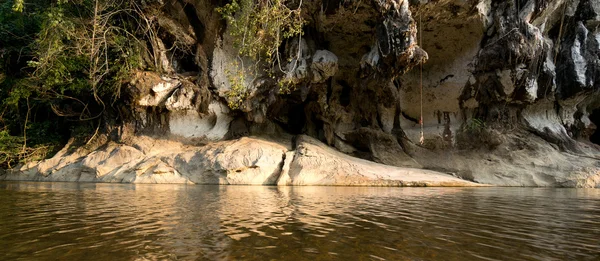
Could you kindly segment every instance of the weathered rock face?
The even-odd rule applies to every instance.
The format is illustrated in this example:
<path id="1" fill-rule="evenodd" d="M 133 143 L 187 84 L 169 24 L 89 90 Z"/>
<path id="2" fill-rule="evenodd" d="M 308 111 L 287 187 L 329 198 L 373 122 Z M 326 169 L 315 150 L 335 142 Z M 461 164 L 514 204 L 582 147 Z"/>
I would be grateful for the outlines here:
<path id="1" fill-rule="evenodd" d="M 584 183 L 597 179 L 600 159 L 597 146 L 589 142 L 590 135 L 595 127 L 588 116 L 598 105 L 598 86 L 590 76 L 597 74 L 598 50 L 595 40 L 590 40 L 586 32 L 598 32 L 597 22 L 589 12 L 594 13 L 593 1 L 479 1 L 476 6 L 482 18 L 484 30 L 475 55 L 470 54 L 471 68 L 462 72 L 464 84 L 458 99 L 458 110 L 443 111 L 443 121 L 438 113 L 438 129 L 432 131 L 446 141 L 448 137 L 454 138 L 455 149 L 413 156 L 426 167 L 454 172 L 461 176 L 486 183 L 512 185 L 534 185 L 543 186 L 567 183 L 564 175 L 579 175 L 580 179 L 575 183 Z M 438 94 L 435 104 L 454 104 Z M 406 128 L 410 138 L 414 139 L 415 133 Z M 447 124 L 458 121 L 460 125 Z"/>
<path id="2" fill-rule="evenodd" d="M 247 185 L 273 185 L 279 176 L 283 163 L 284 156 L 287 149 L 282 145 L 272 142 L 247 138 L 242 138 L 236 141 L 230 141 L 222 143 L 217 143 L 208 145 L 200 149 L 178 154 L 174 160 L 175 166 L 192 182 L 199 184 L 224 184 Z"/>
<path id="3" fill-rule="evenodd" d="M 335 147 L 378 162 L 407 166 L 420 166 L 408 157 L 398 160 L 381 153 L 388 144 L 393 145 L 396 152 L 402 153 L 402 149 L 394 137 L 403 134 L 399 121 L 399 96 L 397 87 L 391 82 L 400 75 L 428 59 L 427 53 L 416 44 L 417 28 L 408 0 L 388 0 L 367 2 L 344 2 L 339 5 L 322 7 L 320 3 L 305 1 L 302 6 L 303 18 L 308 21 L 303 37 L 288 39 L 280 48 L 286 74 L 281 76 L 290 86 L 291 94 L 280 93 L 280 88 L 271 76 L 250 68 L 254 62 L 239 56 L 225 24 L 220 22 L 213 3 L 205 1 L 168 1 L 157 20 L 165 35 L 157 40 L 163 44 L 152 45 L 162 54 L 157 57 L 175 57 L 162 63 L 163 76 L 143 72 L 133 81 L 129 93 L 133 104 L 136 130 L 143 133 L 166 135 L 172 134 L 185 139 L 217 140 L 238 134 L 225 135 L 223 131 L 226 127 L 233 133 L 241 133 L 228 125 L 235 118 L 244 118 L 250 126 L 274 122 L 293 134 L 305 133 L 318 138 Z M 245 75 L 240 83 L 246 88 L 243 101 L 237 102 L 238 97 L 229 95 L 232 90 L 231 72 L 241 72 Z M 356 144 L 345 136 L 362 128 L 371 129 L 363 133 L 372 144 Z M 181 45 L 192 51 L 193 59 L 177 52 Z M 239 104 L 234 111 L 230 111 L 220 104 Z M 357 19 L 355 23 L 347 23 L 348 15 Z M 375 144 L 385 135 L 385 144 Z M 195 66 L 190 66 L 189 61 L 193 61 Z"/>
<path id="4" fill-rule="evenodd" d="M 267 142 L 251 142 L 246 139 L 222 141 L 254 135 L 290 140 L 290 135 L 307 135 L 349 155 L 395 167 L 427 168 L 454 174 L 462 178 L 496 185 L 597 187 L 600 168 L 600 54 L 600 9 L 596 0 L 420 1 L 397 0 L 322 2 L 302 1 L 302 15 L 307 22 L 302 36 L 285 40 L 279 48 L 281 62 L 274 72 L 268 73 L 250 68 L 253 61 L 239 56 L 227 27 L 215 9 L 219 3 L 203 0 L 167 0 L 156 15 L 161 34 L 152 45 L 160 64 L 159 73 L 139 72 L 126 90 L 128 103 L 118 110 L 138 134 L 147 134 L 190 144 L 209 144 L 202 147 L 177 146 L 177 151 L 139 154 L 135 151 L 149 146 L 110 146 L 84 158 L 67 155 L 24 168 L 21 172 L 40 180 L 72 178 L 82 172 L 80 180 L 139 182 L 179 182 L 233 184 L 399 184 L 400 173 L 409 178 L 411 171 L 394 169 L 343 157 L 305 137 L 294 152 Z M 233 87 L 244 90 L 243 99 L 233 94 L 230 71 L 240 71 L 245 77 Z M 313 165 L 316 159 L 335 168 L 326 170 Z M 301 1 L 289 1 L 289 5 L 296 9 Z M 131 163 L 119 162 L 119 158 L 131 158 Z M 442 184 L 432 179 L 423 184 Z M 112 139 L 121 142 L 127 135 Z M 121 165 L 117 168 L 93 167 Z M 332 160 L 320 156 L 332 154 Z"/>
<path id="5" fill-rule="evenodd" d="M 419 142 L 420 132 L 419 118 L 423 118 L 425 145 L 432 148 L 443 148 L 452 147 L 455 140 L 456 132 L 463 122 L 459 99 L 464 86 L 470 81 L 474 80 L 471 73 L 474 58 L 477 54 L 487 26 L 487 6 L 485 1 L 438 1 L 434 3 L 419 4 L 421 1 L 413 1 L 413 17 L 420 22 L 419 31 L 420 46 L 429 53 L 429 59 L 422 67 L 422 78 L 420 69 L 416 68 L 408 72 L 400 77 L 399 100 L 399 117 L 400 125 L 410 140 Z M 422 96 L 421 93 L 421 80 L 422 82 Z"/>
<path id="6" fill-rule="evenodd" d="M 546 186 L 600 188 L 600 176 L 597 159 L 558 152 L 555 148 L 540 138 L 526 133 L 511 136 L 510 146 L 505 143 L 494 152 L 486 154 L 484 162 L 468 153 L 457 153 L 438 155 L 425 149 L 413 150 L 414 156 L 431 158 L 430 167 L 452 171 L 453 175 L 429 170 L 390 166 L 352 157 L 342 153 L 313 138 L 303 135 L 298 136 L 293 147 L 288 144 L 259 138 L 247 138 L 217 142 L 202 146 L 192 146 L 177 142 L 141 136 L 130 137 L 124 144 L 109 142 L 102 144 L 98 143 L 95 148 L 74 148 L 67 147 L 53 158 L 39 162 L 30 163 L 19 168 L 0 173 L 0 180 L 58 181 L 85 182 L 134 183 L 228 184 L 237 185 L 327 185 L 360 186 L 486 186 L 490 184 L 506 186 Z M 550 158 L 554 165 L 546 164 Z M 458 177 L 472 179 L 475 183 Z"/>
<path id="7" fill-rule="evenodd" d="M 313 185 L 380 186 L 477 186 L 477 184 L 436 172 L 411 168 L 399 168 L 354 158 L 339 152 L 307 136 L 301 136 L 298 141 L 298 146 L 295 152 L 286 156 L 294 156 L 279 179 L 277 185 Z"/>
<path id="8" fill-rule="evenodd" d="M 322 83 L 332 77 L 337 73 L 338 69 L 338 58 L 332 52 L 325 50 L 317 50 L 313 56 L 311 66 L 312 78 L 311 83 Z"/>
<path id="9" fill-rule="evenodd" d="M 580 1 L 576 3 L 568 1 L 528 1 L 524 6 L 508 1 L 501 3 L 493 3 L 490 15 L 492 21 L 482 42 L 483 46 L 474 60 L 475 66 L 473 73 L 474 80 L 466 85 L 461 98 L 462 108 L 474 111 L 467 118 L 471 117 L 510 126 L 518 126 L 519 120 L 524 120 L 526 126 L 553 143 L 559 142 L 560 148 L 578 151 L 577 145 L 572 139 L 588 139 L 589 136 L 580 136 L 581 129 L 590 128 L 589 114 L 597 105 L 599 84 L 595 82 L 599 61 L 597 39 L 587 36 L 598 34 L 598 28 L 592 1 Z"/>
<path id="10" fill-rule="evenodd" d="M 141 137 L 131 138 L 129 145 L 110 142 L 90 153 L 79 151 L 37 163 L 32 163 L 0 175 L 0 180 L 66 181 L 83 182 L 136 183 L 226 184 L 237 185 L 349 185 L 372 186 L 483 186 L 479 184 L 459 179 L 449 175 L 426 170 L 393 167 L 353 158 L 329 148 L 321 142 L 303 135 L 297 140 L 298 146 L 296 150 L 279 143 L 262 139 L 244 137 L 236 140 L 218 142 L 199 147 L 187 146 L 177 142 Z"/>
<path id="11" fill-rule="evenodd" d="M 158 134 L 172 134 L 182 138 L 201 139 L 215 141 L 223 139 L 229 130 L 229 125 L 233 118 L 229 115 L 230 111 L 226 105 L 214 100 L 207 86 L 199 85 L 198 78 L 181 76 L 173 77 L 159 77 L 156 73 L 145 72 L 139 74 L 133 79 L 128 93 L 133 101 L 135 123 L 139 132 L 146 132 Z"/>

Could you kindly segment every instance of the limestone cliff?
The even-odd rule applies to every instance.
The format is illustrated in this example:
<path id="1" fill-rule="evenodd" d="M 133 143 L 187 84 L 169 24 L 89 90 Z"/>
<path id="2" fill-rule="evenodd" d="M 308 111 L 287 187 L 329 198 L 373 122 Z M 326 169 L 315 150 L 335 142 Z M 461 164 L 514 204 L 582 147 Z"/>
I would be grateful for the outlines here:
<path id="1" fill-rule="evenodd" d="M 218 1 L 196 0 L 165 0 L 155 9 L 161 36 L 154 45 L 161 58 L 161 72 L 140 72 L 130 82 L 125 101 L 119 109 L 120 121 L 108 136 L 114 141 L 124 140 L 133 135 L 150 135 L 198 146 L 217 141 L 236 139 L 246 136 L 264 136 L 290 141 L 294 135 L 308 135 L 348 155 L 392 166 L 430 169 L 452 174 L 463 179 L 494 185 L 600 187 L 600 115 L 600 2 L 593 0 L 568 1 L 564 0 L 460 0 L 286 1 L 290 8 L 300 8 L 306 22 L 301 36 L 285 40 L 279 48 L 281 67 L 280 72 L 270 73 L 250 69 L 250 62 L 239 56 L 228 27 L 215 8 L 225 5 Z M 242 60 L 244 100 L 232 110 L 232 83 L 228 74 L 238 66 Z M 283 92 L 278 83 L 281 78 L 292 84 Z M 165 169 L 183 165 L 166 162 Z M 423 144 L 420 143 L 421 131 L 420 118 L 423 123 Z M 235 169 L 253 166 L 241 162 Z"/>

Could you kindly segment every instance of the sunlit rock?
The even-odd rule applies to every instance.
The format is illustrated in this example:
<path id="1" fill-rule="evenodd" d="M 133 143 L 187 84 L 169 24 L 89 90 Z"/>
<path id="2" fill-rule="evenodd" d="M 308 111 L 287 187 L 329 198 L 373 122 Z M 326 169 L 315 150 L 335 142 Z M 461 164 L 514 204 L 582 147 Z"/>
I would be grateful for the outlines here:
<path id="1" fill-rule="evenodd" d="M 181 174 L 188 178 L 191 182 L 199 184 L 228 184 L 251 185 L 272 185 L 276 183 L 282 169 L 284 155 L 287 150 L 284 146 L 273 142 L 263 140 L 248 138 L 242 138 L 242 139 L 211 144 L 201 148 L 181 153 L 175 157 L 174 166 Z"/>
<path id="2" fill-rule="evenodd" d="M 336 55 L 329 51 L 325 50 L 317 50 L 312 57 L 312 62 L 310 67 L 312 74 L 312 83 L 319 83 L 323 82 L 337 73 L 338 69 L 338 59 Z"/>
<path id="3" fill-rule="evenodd" d="M 208 113 L 204 114 L 201 114 L 194 110 L 186 110 L 171 112 L 169 115 L 169 129 L 172 134 L 179 135 L 188 138 L 205 138 L 211 140 L 219 140 L 225 137 L 225 136 L 229 130 L 229 125 L 233 118 L 228 115 L 229 109 L 223 103 L 213 102 L 208 106 Z"/>
<path id="4" fill-rule="evenodd" d="M 282 182 L 285 184 L 298 185 L 335 185 L 358 186 L 480 186 L 478 184 L 459 179 L 449 175 L 442 174 L 437 172 L 419 169 L 393 167 L 360 159 L 354 158 L 334 150 L 319 142 L 306 136 L 302 136 L 298 141 L 298 146 L 293 160 L 290 165 L 288 174 L 289 178 L 284 178 Z"/>

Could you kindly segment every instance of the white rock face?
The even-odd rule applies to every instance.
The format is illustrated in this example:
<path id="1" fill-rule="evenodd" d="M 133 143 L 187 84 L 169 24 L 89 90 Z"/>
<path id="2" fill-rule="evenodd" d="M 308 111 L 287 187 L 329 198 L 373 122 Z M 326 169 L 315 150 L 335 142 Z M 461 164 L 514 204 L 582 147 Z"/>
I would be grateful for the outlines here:
<path id="1" fill-rule="evenodd" d="M 534 12 L 535 6 L 535 2 L 533 1 L 527 1 L 519 13 L 519 17 L 523 20 L 529 22 L 531 18 L 532 13 Z"/>
<path id="2" fill-rule="evenodd" d="M 526 100 L 530 102 L 534 102 L 537 98 L 538 86 L 537 80 L 534 78 L 528 78 L 525 83 L 525 88 L 527 96 L 526 95 Z"/>
<path id="3" fill-rule="evenodd" d="M 190 183 L 187 178 L 181 175 L 177 170 L 161 160 L 161 159 L 154 157 L 153 158 L 149 158 L 137 164 L 133 170 L 134 171 L 129 170 L 128 172 L 129 180 L 131 180 L 131 183 L 176 183 L 176 184 L 183 183 Z"/>
<path id="4" fill-rule="evenodd" d="M 0 177 L 0 180 L 68 181 L 90 182 L 145 183 L 182 183 L 215 184 L 266 185 L 275 185 L 283 164 L 283 157 L 288 149 L 284 146 L 270 141 L 248 138 L 243 138 L 238 140 L 213 143 L 203 147 L 186 147 L 180 144 L 173 142 L 139 138 L 134 146 L 143 147 L 143 151 L 127 145 L 110 144 L 104 148 L 91 153 L 78 161 L 65 166 L 55 167 L 55 171 L 46 176 L 37 170 L 40 164 L 31 164 L 17 171 L 11 171 Z M 60 161 L 54 160 L 48 160 L 58 166 Z"/>
<path id="5" fill-rule="evenodd" d="M 199 138 L 203 137 L 212 140 L 220 140 L 226 135 L 229 129 L 229 125 L 233 119 L 228 115 L 229 109 L 224 105 L 218 102 L 212 102 L 209 106 L 209 113 L 206 115 L 201 115 L 197 112 L 193 110 L 174 111 L 169 114 L 169 124 L 170 132 L 173 134 L 188 138 Z"/>
<path id="6" fill-rule="evenodd" d="M 19 169 L 0 172 L 0 180 L 59 181 L 84 182 L 133 183 L 228 184 L 245 185 L 334 185 L 357 186 L 480 186 L 487 184 L 506 186 L 551 186 L 600 188 L 600 168 L 593 159 L 559 152 L 537 136 L 532 144 L 536 150 L 506 150 L 507 155 L 491 154 L 464 157 L 455 155 L 428 156 L 429 160 L 440 162 L 439 168 L 449 163 L 458 169 L 468 169 L 472 179 L 485 184 L 470 182 L 453 176 L 429 170 L 395 167 L 355 158 L 339 152 L 312 138 L 305 136 L 298 137 L 296 151 L 290 151 L 286 145 L 258 138 L 243 138 L 236 140 L 216 142 L 200 147 L 184 145 L 178 142 L 141 136 L 129 140 L 129 145 L 110 143 L 89 154 L 59 155 L 51 159 L 25 165 Z M 66 159 L 77 159 L 65 165 Z M 505 160 L 508 154 L 510 161 Z M 49 169 L 53 171 L 41 172 Z"/>
<path id="7" fill-rule="evenodd" d="M 231 70 L 230 65 L 232 59 L 228 56 L 226 52 L 220 48 L 215 48 L 213 55 L 212 69 L 210 73 L 213 83 L 217 87 L 219 92 L 223 93 L 231 89 L 229 81 L 226 73 L 224 72 Z"/>
<path id="8" fill-rule="evenodd" d="M 585 75 L 587 67 L 587 63 L 585 59 L 581 53 L 584 49 L 583 48 L 583 44 L 587 38 L 588 30 L 580 23 L 578 30 L 581 30 L 584 34 L 584 36 L 577 35 L 572 47 L 571 48 L 571 57 L 572 57 L 575 69 L 577 80 L 578 83 L 585 86 L 586 84 L 586 75 Z"/>
<path id="9" fill-rule="evenodd" d="M 254 88 L 252 81 L 255 77 L 254 70 L 250 69 L 249 65 L 254 65 L 253 61 L 246 58 L 239 58 L 235 55 L 239 52 L 233 49 L 233 40 L 225 31 L 223 41 L 219 43 L 219 47 L 214 49 L 213 54 L 210 75 L 212 82 L 217 89 L 219 96 L 224 97 L 227 92 L 231 90 L 231 85 L 230 78 L 234 77 L 240 73 L 244 75 L 243 82 L 242 84 L 249 89 Z"/>
<path id="10" fill-rule="evenodd" d="M 600 2 L 596 1 L 590 1 L 591 7 L 596 15 L 595 18 L 595 20 L 600 20 Z"/>
<path id="11" fill-rule="evenodd" d="M 246 138 L 242 138 L 238 140 L 222 142 L 210 144 L 197 150 L 192 150 L 180 154 L 175 157 L 174 164 L 175 168 L 177 169 L 192 182 L 198 184 L 225 184 L 248 185 L 274 185 L 279 177 L 283 163 L 283 157 L 287 149 L 282 145 L 272 142 L 258 139 Z"/>
<path id="12" fill-rule="evenodd" d="M 310 68 L 309 67 L 307 59 L 311 58 L 310 57 L 310 50 L 306 41 L 304 38 L 297 40 L 295 39 L 291 40 L 289 48 L 290 50 L 288 55 L 291 56 L 291 61 L 284 66 L 286 74 L 285 77 L 285 81 L 296 85 L 308 77 Z"/>
<path id="13" fill-rule="evenodd" d="M 211 100 L 211 95 L 207 86 L 199 86 L 195 83 L 185 78 L 177 79 L 159 77 L 156 73 L 145 72 L 140 74 L 131 82 L 136 86 L 135 90 L 141 93 L 141 98 L 138 99 L 138 105 L 144 107 L 166 108 L 169 112 L 164 115 L 168 117 L 168 125 L 170 133 L 176 135 L 186 138 L 205 138 L 209 140 L 220 140 L 225 136 L 229 129 L 229 124 L 232 120 L 232 117 L 228 115 L 230 109 L 220 101 L 214 100 L 209 104 Z M 144 109 L 138 112 L 142 126 L 146 126 L 148 115 Z"/>
<path id="14" fill-rule="evenodd" d="M 329 51 L 325 50 L 317 50 L 313 56 L 311 66 L 311 71 L 313 75 L 312 82 L 315 83 L 321 83 L 333 76 L 337 73 L 338 69 L 338 59 L 336 55 Z"/>
<path id="15" fill-rule="evenodd" d="M 376 67 L 378 62 L 379 62 L 380 57 L 377 45 L 373 45 L 368 53 L 363 55 L 363 56 L 360 63 L 362 69 L 368 66 L 375 68 Z"/>
<path id="16" fill-rule="evenodd" d="M 387 108 L 381 105 L 378 105 L 377 107 L 379 115 L 380 115 L 380 120 L 383 126 L 382 127 L 383 131 L 387 133 L 391 133 L 393 128 L 394 120 L 396 112 L 396 108 L 395 107 L 391 108 Z"/>
<path id="17" fill-rule="evenodd" d="M 559 135 L 567 137 L 568 135 L 566 130 L 562 124 L 560 119 L 556 113 L 553 113 L 554 111 L 553 105 L 548 103 L 542 103 L 527 107 L 522 113 L 523 118 L 528 126 L 542 133 L 548 131 L 553 133 Z"/>
<path id="18" fill-rule="evenodd" d="M 130 145 L 112 143 L 87 155 L 79 155 L 79 160 L 67 165 L 60 165 L 60 160 L 53 159 L 28 165 L 18 170 L 13 170 L 0 176 L 0 180 L 68 181 L 81 182 L 155 183 L 233 184 L 238 185 L 350 185 L 373 186 L 481 186 L 481 184 L 461 180 L 448 175 L 426 170 L 393 167 L 354 158 L 333 150 L 317 140 L 302 136 L 297 151 L 288 151 L 287 147 L 278 143 L 256 138 L 242 138 L 237 140 L 217 142 L 200 147 L 185 146 L 176 142 L 152 139 L 147 137 L 135 137 Z M 39 165 L 54 163 L 51 167 L 55 171 L 45 176 L 40 172 Z"/>
<path id="19" fill-rule="evenodd" d="M 133 161 L 133 162 L 141 160 L 143 156 L 142 152 L 132 147 L 124 145 L 110 144 L 106 149 L 92 152 L 82 161 L 82 167 L 91 170 L 95 170 L 95 178 L 101 178 L 116 170 L 117 167 L 123 166 Z"/>
<path id="20" fill-rule="evenodd" d="M 192 100 L 194 96 L 194 91 L 188 84 L 174 91 L 171 96 L 167 99 L 165 103 L 165 107 L 170 111 L 192 110 L 196 110 Z"/>
<path id="21" fill-rule="evenodd" d="M 547 72 L 551 72 L 555 71 L 555 65 L 550 56 L 547 56 L 543 66 L 543 70 Z M 556 79 L 553 78 L 550 83 L 551 85 L 551 87 L 549 91 L 554 92 L 556 89 Z"/>
<path id="22" fill-rule="evenodd" d="M 286 66 L 287 75 L 286 73 L 286 80 L 294 84 L 296 84 L 308 77 L 308 69 L 309 71 L 308 65 L 306 59 L 302 58 L 299 60 L 295 58 Z"/>
<path id="23" fill-rule="evenodd" d="M 425 31 L 419 30 L 423 37 L 423 42 L 418 44 L 428 53 L 428 61 L 423 64 L 422 91 L 423 100 L 421 100 L 421 71 L 419 67 L 415 67 L 400 77 L 403 86 L 399 90 L 399 95 L 402 117 L 399 124 L 409 139 L 414 142 L 419 142 L 421 130 L 418 120 L 422 117 L 423 121 L 425 142 L 432 141 L 438 137 L 444 137 L 446 128 L 449 124 L 449 129 L 454 135 L 463 123 L 462 112 L 458 101 L 466 84 L 476 85 L 477 79 L 470 74 L 473 62 L 481 48 L 480 44 L 487 27 L 493 23 L 492 12 L 492 0 L 478 1 L 477 7 L 467 1 L 451 0 L 434 4 L 429 0 L 427 13 L 436 13 L 436 21 L 448 21 L 446 22 L 429 22 L 422 18 Z M 449 6 L 453 6 L 463 14 L 460 18 L 456 18 L 450 11 Z M 474 99 L 462 105 L 466 107 L 476 107 L 480 105 Z M 506 92 L 511 92 L 514 88 L 509 82 L 502 82 Z M 510 76 L 511 72 L 501 70 L 497 73 Z M 450 116 L 444 121 L 444 114 Z M 421 104 L 423 109 L 421 114 Z"/>
<path id="24" fill-rule="evenodd" d="M 162 78 L 163 82 L 158 83 L 152 87 L 152 92 L 143 97 L 138 101 L 138 105 L 146 107 L 149 106 L 158 106 L 164 102 L 168 98 L 172 91 L 181 85 L 180 81 L 176 79 Z"/>
<path id="25" fill-rule="evenodd" d="M 309 137 L 305 136 L 301 136 L 298 140 L 298 147 L 288 172 L 289 178 L 282 178 L 281 183 L 288 185 L 334 185 L 357 186 L 480 186 L 480 184 L 470 182 L 437 172 L 420 169 L 394 167 L 355 158 L 341 153 L 330 148 L 324 144 Z"/>
<path id="26" fill-rule="evenodd" d="M 292 185 L 290 175 L 289 177 L 290 168 L 295 156 L 295 151 L 288 151 L 290 152 L 286 152 L 285 157 L 284 164 L 280 175 L 277 181 L 277 185 L 280 186 L 285 186 Z"/>
<path id="27" fill-rule="evenodd" d="M 484 23 L 484 28 L 486 28 L 493 22 L 493 18 L 491 16 L 491 0 L 483 0 L 478 3 L 476 7 L 482 19 L 483 25 Z"/>
<path id="28" fill-rule="evenodd" d="M 312 78 L 308 79 L 313 83 L 321 83 L 333 76 L 338 72 L 338 59 L 336 55 L 329 51 L 325 50 L 317 50 L 312 57 L 312 63 L 309 65 L 307 60 L 311 58 L 309 48 L 304 39 L 302 39 L 300 43 L 301 50 L 298 56 L 297 51 L 292 53 L 294 58 L 285 66 L 286 73 L 285 80 L 293 84 L 297 84 L 309 77 L 309 70 L 312 74 Z M 297 47 L 293 45 L 292 50 L 296 50 Z"/>
<path id="29" fill-rule="evenodd" d="M 511 70 L 497 70 L 496 73 L 499 78 L 500 82 L 502 85 L 504 92 L 507 96 L 510 96 L 513 92 L 515 88 L 511 75 Z"/>

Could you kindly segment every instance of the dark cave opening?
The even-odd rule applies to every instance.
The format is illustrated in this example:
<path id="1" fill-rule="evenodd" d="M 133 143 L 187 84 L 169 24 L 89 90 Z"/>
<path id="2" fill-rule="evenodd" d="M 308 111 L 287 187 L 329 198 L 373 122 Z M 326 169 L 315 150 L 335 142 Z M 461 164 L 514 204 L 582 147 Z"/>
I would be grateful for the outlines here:
<path id="1" fill-rule="evenodd" d="M 342 88 L 339 99 L 340 101 L 340 105 L 347 107 L 351 102 L 352 87 L 347 81 L 343 80 L 338 80 L 337 83 L 342 86 Z"/>
<path id="2" fill-rule="evenodd" d="M 198 43 L 203 44 L 205 35 L 205 28 L 198 15 L 196 12 L 196 8 L 191 4 L 183 4 L 184 6 L 184 12 L 190 24 L 193 28 Z"/>
<path id="3" fill-rule="evenodd" d="M 177 62 L 178 60 L 177 69 L 178 73 L 193 72 L 198 72 L 200 64 L 196 64 L 196 62 L 194 59 L 195 57 L 193 55 L 187 54 L 184 52 L 179 52 L 181 53 L 176 53 L 175 57 L 178 57 Z"/>
<path id="4" fill-rule="evenodd" d="M 590 136 L 590 141 L 593 143 L 600 145 L 600 108 L 593 110 L 591 114 L 590 115 L 589 119 L 596 125 L 596 129 L 594 133 Z"/>
<path id="5" fill-rule="evenodd" d="M 303 104 L 295 104 L 290 106 L 288 113 L 288 123 L 285 129 L 289 132 L 293 134 L 301 134 L 304 130 L 304 129 L 306 122 L 305 113 Z"/>
<path id="6" fill-rule="evenodd" d="M 267 117 L 271 119 L 288 133 L 295 135 L 301 134 L 305 132 L 305 127 L 307 120 L 305 113 L 305 108 L 306 104 L 298 100 L 295 100 L 292 95 L 287 97 L 291 99 L 278 99 L 275 103 L 271 105 L 268 109 Z"/>

